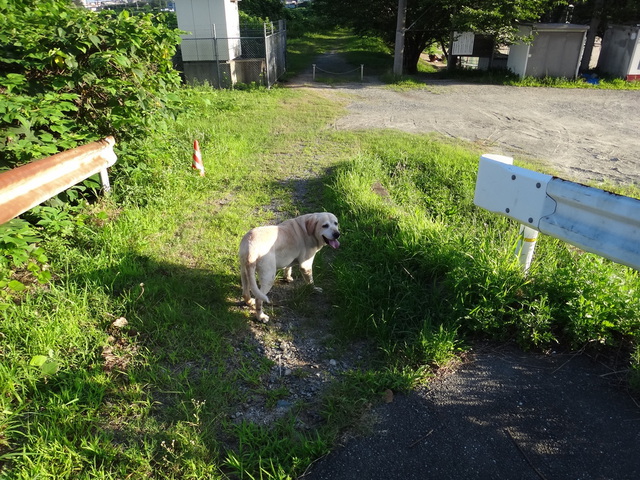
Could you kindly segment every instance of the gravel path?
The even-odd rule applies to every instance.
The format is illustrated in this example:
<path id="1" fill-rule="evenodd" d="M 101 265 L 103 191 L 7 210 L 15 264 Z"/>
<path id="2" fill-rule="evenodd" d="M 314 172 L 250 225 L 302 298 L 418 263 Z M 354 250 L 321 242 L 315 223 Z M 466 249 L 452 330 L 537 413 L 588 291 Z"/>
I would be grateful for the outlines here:
<path id="1" fill-rule="evenodd" d="M 486 153 L 496 153 L 520 158 L 540 160 L 552 167 L 557 175 L 569 180 L 585 183 L 606 181 L 623 184 L 640 183 L 640 91 L 629 91 L 519 87 L 467 84 L 451 81 L 432 81 L 422 89 L 397 91 L 379 83 L 376 79 L 368 78 L 362 83 L 337 84 L 330 86 L 311 81 L 311 76 L 307 72 L 288 84 L 323 89 L 326 95 L 348 100 L 348 114 L 337 121 L 335 127 L 341 129 L 391 128 L 413 133 L 437 132 L 445 136 L 467 140 L 482 145 Z M 333 53 L 317 63 L 332 71 L 347 71 L 348 67 Z M 339 63 L 331 68 L 329 62 Z"/>

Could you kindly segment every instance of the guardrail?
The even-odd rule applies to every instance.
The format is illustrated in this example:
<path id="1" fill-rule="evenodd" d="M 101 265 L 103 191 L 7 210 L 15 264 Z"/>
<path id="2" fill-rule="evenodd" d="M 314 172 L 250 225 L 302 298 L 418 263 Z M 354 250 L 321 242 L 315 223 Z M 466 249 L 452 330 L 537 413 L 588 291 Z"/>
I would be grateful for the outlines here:
<path id="1" fill-rule="evenodd" d="M 99 172 L 102 187 L 105 192 L 110 191 L 110 187 L 107 169 L 115 163 L 117 158 L 113 150 L 115 139 L 111 136 L 104 139 L 41 159 L 0 174 L 0 224 L 4 223 Z"/>
<path id="2" fill-rule="evenodd" d="M 520 262 L 525 271 L 529 268 L 538 232 L 555 237 L 589 252 L 597 254 L 618 263 L 640 270 L 640 200 L 627 197 L 515 166 L 512 158 L 496 155 L 483 155 L 480 159 L 474 199 L 474 203 L 478 206 L 521 222 Z"/>

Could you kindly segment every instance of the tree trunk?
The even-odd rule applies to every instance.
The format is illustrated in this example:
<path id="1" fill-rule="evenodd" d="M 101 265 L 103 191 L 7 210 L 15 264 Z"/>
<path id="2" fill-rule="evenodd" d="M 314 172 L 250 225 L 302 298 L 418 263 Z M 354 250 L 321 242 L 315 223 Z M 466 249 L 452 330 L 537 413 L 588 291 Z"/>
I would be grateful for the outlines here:
<path id="1" fill-rule="evenodd" d="M 405 37 L 403 67 L 405 74 L 415 74 L 419 71 L 417 68 L 421 53 L 424 51 L 428 44 L 428 39 L 429 35 L 408 31 Z"/>
<path id="2" fill-rule="evenodd" d="M 409 48 L 405 47 L 404 59 L 403 63 L 403 67 L 406 74 L 416 74 L 418 71 L 417 67 L 422 50 L 420 50 L 417 48 Z"/>

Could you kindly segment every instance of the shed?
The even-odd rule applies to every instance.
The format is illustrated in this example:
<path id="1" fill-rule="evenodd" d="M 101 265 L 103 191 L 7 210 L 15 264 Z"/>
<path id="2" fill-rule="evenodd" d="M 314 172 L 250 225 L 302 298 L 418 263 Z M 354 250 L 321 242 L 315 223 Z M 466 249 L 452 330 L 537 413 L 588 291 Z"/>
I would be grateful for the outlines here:
<path id="1" fill-rule="evenodd" d="M 175 5 L 179 29 L 188 32 L 182 35 L 181 51 L 184 73 L 187 80 L 207 81 L 220 87 L 224 80 L 236 83 L 232 73 L 232 62 L 242 54 L 238 5 L 236 0 L 176 0 Z"/>
<path id="2" fill-rule="evenodd" d="M 453 39 L 450 50 L 452 56 L 450 60 L 460 57 L 462 67 L 467 67 L 476 68 L 480 70 L 487 70 L 496 66 L 504 68 L 504 66 L 500 65 L 496 62 L 495 53 L 496 44 L 494 36 L 480 33 L 470 32 L 454 32 Z"/>
<path id="3" fill-rule="evenodd" d="M 606 31 L 602 43 L 601 50 L 597 66 L 600 72 L 623 78 L 629 81 L 640 80 L 640 26 L 618 26 L 610 26 Z"/>
<path id="4" fill-rule="evenodd" d="M 534 37 L 531 43 L 523 42 L 511 45 L 507 64 L 507 68 L 521 77 L 529 76 L 538 77 L 555 77 L 576 78 L 584 49 L 586 34 L 589 28 L 588 26 L 563 23 L 540 23 L 529 25 L 520 25 L 518 35 Z"/>

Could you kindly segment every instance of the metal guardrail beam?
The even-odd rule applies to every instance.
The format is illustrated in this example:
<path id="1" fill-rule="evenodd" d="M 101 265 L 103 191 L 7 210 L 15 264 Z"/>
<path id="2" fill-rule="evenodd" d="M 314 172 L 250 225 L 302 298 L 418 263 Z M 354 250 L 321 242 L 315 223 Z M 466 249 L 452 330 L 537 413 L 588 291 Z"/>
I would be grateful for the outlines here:
<path id="1" fill-rule="evenodd" d="M 97 173 L 100 173 L 103 190 L 110 191 L 109 183 L 106 169 L 114 164 L 117 158 L 113 150 L 115 139 L 111 136 L 104 139 L 41 159 L 0 174 L 0 224 L 4 223 Z"/>
<path id="2" fill-rule="evenodd" d="M 554 237 L 588 251 L 633 268 L 640 271 L 640 200 L 624 196 L 550 176 L 512 165 L 512 158 L 494 155 L 483 155 L 480 159 L 474 202 L 478 206 L 521 222 L 526 227 Z"/>

